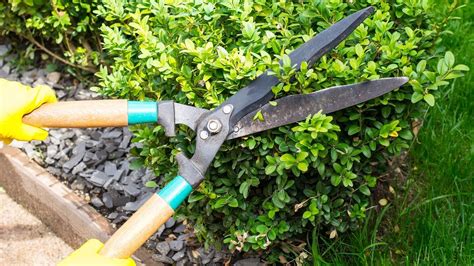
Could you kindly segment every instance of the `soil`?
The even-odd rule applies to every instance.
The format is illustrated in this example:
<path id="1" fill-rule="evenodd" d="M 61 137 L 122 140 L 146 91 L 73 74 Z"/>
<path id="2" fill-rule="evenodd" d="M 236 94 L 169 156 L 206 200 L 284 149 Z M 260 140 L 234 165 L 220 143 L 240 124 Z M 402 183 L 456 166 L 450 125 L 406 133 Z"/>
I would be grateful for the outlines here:
<path id="1" fill-rule="evenodd" d="M 74 250 L 65 243 L 65 242 L 56 236 L 39 220 L 15 202 L 6 194 L 4 190 L 0 187 L 0 265 L 55 265 L 62 259 Z"/>

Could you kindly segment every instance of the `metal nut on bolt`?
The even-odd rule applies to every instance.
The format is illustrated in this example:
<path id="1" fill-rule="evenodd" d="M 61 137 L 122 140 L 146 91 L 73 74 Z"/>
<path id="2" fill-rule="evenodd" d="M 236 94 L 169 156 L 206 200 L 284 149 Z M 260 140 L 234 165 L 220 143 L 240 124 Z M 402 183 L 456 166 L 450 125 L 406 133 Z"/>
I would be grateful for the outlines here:
<path id="1" fill-rule="evenodd" d="M 222 125 L 219 120 L 214 119 L 212 119 L 208 121 L 207 125 L 207 129 L 212 133 L 217 133 L 221 131 Z"/>
<path id="2" fill-rule="evenodd" d="M 201 139 L 207 139 L 209 137 L 209 133 L 207 131 L 203 130 L 204 131 L 201 131 L 199 135 Z"/>
<path id="3" fill-rule="evenodd" d="M 233 106 L 230 104 L 226 105 L 225 105 L 222 110 L 223 110 L 224 113 L 227 114 L 231 113 L 233 109 Z"/>

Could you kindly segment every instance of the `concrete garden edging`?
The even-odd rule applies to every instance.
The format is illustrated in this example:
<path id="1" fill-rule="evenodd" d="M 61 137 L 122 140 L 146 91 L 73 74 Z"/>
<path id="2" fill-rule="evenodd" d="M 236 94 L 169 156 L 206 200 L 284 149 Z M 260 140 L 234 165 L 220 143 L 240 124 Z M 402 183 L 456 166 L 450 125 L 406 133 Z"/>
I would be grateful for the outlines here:
<path id="1" fill-rule="evenodd" d="M 22 152 L 16 148 L 6 146 L 0 149 L 0 186 L 2 186 L 10 197 L 20 204 L 39 219 L 57 235 L 73 248 L 78 248 L 86 239 L 95 238 L 104 241 L 108 239 L 114 230 L 107 220 L 86 202 L 78 196 L 70 189 L 40 166 L 31 160 Z M 160 265 L 151 258 L 151 253 L 143 248 L 140 248 L 135 254 L 135 259 L 139 262 L 149 265 Z"/>

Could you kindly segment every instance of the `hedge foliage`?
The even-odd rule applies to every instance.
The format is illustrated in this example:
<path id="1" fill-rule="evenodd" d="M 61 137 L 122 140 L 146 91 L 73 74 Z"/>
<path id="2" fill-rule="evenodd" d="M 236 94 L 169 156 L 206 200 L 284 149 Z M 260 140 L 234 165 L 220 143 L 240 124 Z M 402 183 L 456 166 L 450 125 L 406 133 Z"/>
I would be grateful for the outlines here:
<path id="1" fill-rule="evenodd" d="M 392 1 L 373 0 L 353 1 L 243 1 L 233 0 L 211 1 L 101 1 L 55 1 L 73 22 L 54 27 L 55 11 L 33 13 L 23 24 L 13 20 L 25 16 L 14 3 L 19 2 L 24 6 L 42 1 L 29 0 L 0 4 L 0 9 L 11 9 L 0 17 L 0 25 L 20 23 L 20 29 L 6 29 L 11 32 L 23 32 L 25 27 L 34 34 L 61 44 L 66 35 L 79 42 L 84 34 L 102 35 L 101 54 L 92 58 L 104 57 L 108 65 L 89 59 L 83 59 L 99 66 L 97 90 L 109 97 L 136 99 L 171 99 L 181 103 L 212 109 L 267 69 L 274 69 L 282 83 L 272 89 L 278 97 L 300 93 L 308 93 L 332 86 L 385 77 L 408 76 L 411 82 L 398 90 L 372 101 L 329 115 L 317 114 L 298 124 L 283 127 L 226 143 L 216 157 L 203 184 L 192 193 L 187 203 L 178 211 L 178 215 L 191 221 L 199 237 L 209 242 L 224 243 L 234 251 L 267 250 L 271 247 L 283 246 L 285 251 L 298 255 L 302 250 L 296 247 L 306 239 L 305 233 L 314 226 L 332 238 L 339 233 L 354 229 L 365 219 L 366 210 L 372 206 L 371 194 L 379 179 L 387 170 L 387 160 L 408 148 L 414 138 L 410 124 L 430 106 L 434 106 L 438 90 L 469 69 L 463 65 L 455 65 L 454 55 L 437 46 L 450 13 L 457 7 L 454 3 L 449 10 L 436 10 L 436 3 L 424 0 Z M 370 4 L 378 10 L 336 48 L 310 68 L 303 65 L 301 71 L 295 74 L 289 61 L 280 67 L 278 61 L 304 42 L 342 18 Z M 177 167 L 174 155 L 181 151 L 191 155 L 195 149 L 191 141 L 196 134 L 186 128 L 179 128 L 176 138 L 168 139 L 160 126 L 135 127 L 135 142 L 143 142 L 143 148 L 131 151 L 140 158 L 137 162 L 153 168 L 156 174 L 168 180 L 176 175 Z M 41 20 L 56 29 L 45 34 L 38 25 L 32 32 L 29 21 L 37 21 L 36 16 L 45 16 L 51 19 Z M 92 7 L 88 17 L 76 10 L 85 10 Z"/>

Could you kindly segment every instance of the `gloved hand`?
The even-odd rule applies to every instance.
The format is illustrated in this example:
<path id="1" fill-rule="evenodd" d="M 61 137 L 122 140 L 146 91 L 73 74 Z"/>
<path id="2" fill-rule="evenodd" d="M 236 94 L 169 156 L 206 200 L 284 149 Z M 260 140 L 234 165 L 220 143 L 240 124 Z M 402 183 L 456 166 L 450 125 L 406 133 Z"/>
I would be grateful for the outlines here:
<path id="1" fill-rule="evenodd" d="M 135 262 L 130 258 L 126 259 L 122 259 L 110 258 L 99 255 L 98 253 L 103 246 L 103 245 L 100 241 L 95 239 L 89 240 L 79 248 L 58 264 L 58 266 L 115 266 L 136 266 Z"/>
<path id="2" fill-rule="evenodd" d="M 27 141 L 30 140 L 44 140 L 48 134 L 45 130 L 22 123 L 22 117 L 36 109 L 44 103 L 51 103 L 57 101 L 54 91 L 50 88 L 48 86 L 42 85 L 33 88 L 23 85 L 18 82 L 9 81 L 4 79 L 0 79 L 0 141 L 3 141 L 8 144 L 14 139 Z"/>

